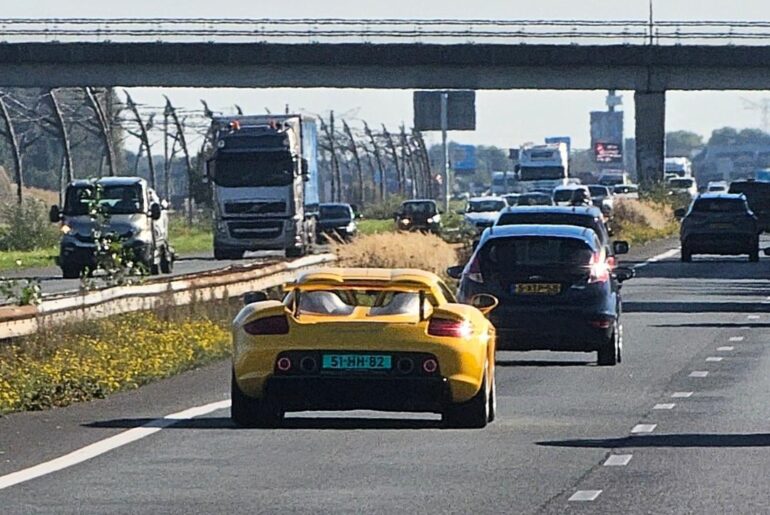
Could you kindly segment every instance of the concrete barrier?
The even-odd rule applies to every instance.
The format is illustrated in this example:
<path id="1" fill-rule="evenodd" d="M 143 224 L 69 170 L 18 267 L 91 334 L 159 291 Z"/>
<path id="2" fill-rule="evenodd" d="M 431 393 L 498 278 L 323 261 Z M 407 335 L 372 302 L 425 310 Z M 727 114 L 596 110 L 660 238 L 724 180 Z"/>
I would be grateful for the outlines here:
<path id="1" fill-rule="evenodd" d="M 248 292 L 276 287 L 292 280 L 298 271 L 321 266 L 337 260 L 333 253 L 303 257 L 289 262 L 261 263 L 175 277 L 169 280 L 156 279 L 137 285 L 111 288 L 79 294 L 47 297 L 38 306 L 0 306 L 0 340 L 34 334 L 41 328 L 69 322 L 101 318 L 131 312 L 157 309 L 162 306 L 180 306 L 198 302 L 207 302 L 240 296 Z"/>

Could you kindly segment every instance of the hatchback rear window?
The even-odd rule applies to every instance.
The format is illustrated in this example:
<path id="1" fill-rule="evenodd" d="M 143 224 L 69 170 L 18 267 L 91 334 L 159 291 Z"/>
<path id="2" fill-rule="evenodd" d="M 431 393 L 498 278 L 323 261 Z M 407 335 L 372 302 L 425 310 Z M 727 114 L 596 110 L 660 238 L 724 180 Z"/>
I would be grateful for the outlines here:
<path id="1" fill-rule="evenodd" d="M 549 237 L 541 237 L 526 237 L 498 238 L 488 241 L 481 250 L 482 263 L 488 267 L 535 266 L 588 266 L 593 253 L 592 249 L 582 240 L 571 238 Z"/>
<path id="2" fill-rule="evenodd" d="M 566 202 L 571 200 L 575 190 L 571 189 L 565 189 L 563 190 L 558 190 L 554 192 L 553 199 L 556 202 Z"/>
<path id="3" fill-rule="evenodd" d="M 700 213 L 742 212 L 746 212 L 746 206 L 744 201 L 739 199 L 697 199 L 693 205 L 692 211 Z"/>

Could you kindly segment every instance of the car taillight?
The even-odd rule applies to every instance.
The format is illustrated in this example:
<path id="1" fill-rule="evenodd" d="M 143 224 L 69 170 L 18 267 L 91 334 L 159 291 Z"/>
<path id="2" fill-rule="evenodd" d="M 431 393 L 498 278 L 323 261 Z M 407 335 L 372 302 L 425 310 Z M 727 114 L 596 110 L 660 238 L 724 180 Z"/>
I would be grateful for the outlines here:
<path id="1" fill-rule="evenodd" d="M 428 330 L 428 334 L 432 336 L 443 337 L 468 338 L 472 333 L 473 328 L 470 322 L 438 318 L 433 318 L 429 321 Z"/>
<path id="2" fill-rule="evenodd" d="M 251 335 L 268 335 L 287 334 L 289 331 L 288 319 L 283 315 L 277 315 L 279 316 L 274 316 L 262 318 L 246 323 L 243 327 L 245 332 Z"/>
<path id="3" fill-rule="evenodd" d="M 483 277 L 481 271 L 480 264 L 480 260 L 477 253 L 472 259 L 468 267 L 466 277 L 470 280 L 477 283 L 483 283 Z"/>
<path id="4" fill-rule="evenodd" d="M 611 268 L 608 263 L 608 262 L 603 259 L 601 253 L 598 252 L 593 254 L 590 263 L 590 274 L 588 282 L 589 284 L 594 283 L 601 283 L 609 280 Z"/>
<path id="5" fill-rule="evenodd" d="M 617 261 L 615 257 L 613 256 L 611 256 L 607 258 L 607 265 L 611 271 L 613 269 L 617 266 Z"/>

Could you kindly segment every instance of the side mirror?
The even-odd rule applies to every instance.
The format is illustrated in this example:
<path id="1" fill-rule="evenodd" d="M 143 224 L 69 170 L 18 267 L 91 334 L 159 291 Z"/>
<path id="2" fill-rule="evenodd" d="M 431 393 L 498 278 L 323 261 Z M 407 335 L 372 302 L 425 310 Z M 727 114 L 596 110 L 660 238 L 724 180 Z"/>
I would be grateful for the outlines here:
<path id="1" fill-rule="evenodd" d="M 498 306 L 499 302 L 497 298 L 491 295 L 482 293 L 475 295 L 471 298 L 471 305 L 476 308 L 480 311 L 486 316 L 487 315 Z"/>
<path id="2" fill-rule="evenodd" d="M 613 272 L 619 282 L 623 282 L 635 277 L 635 270 L 631 268 L 625 267 L 617 267 Z"/>
<path id="3" fill-rule="evenodd" d="M 168 200 L 164 199 L 162 200 L 161 201 L 161 208 L 164 210 L 168 210 L 170 205 L 169 204 Z"/>
<path id="4" fill-rule="evenodd" d="M 61 214 L 60 209 L 58 205 L 52 205 L 49 212 L 49 220 L 53 223 L 57 223 L 62 220 L 61 219 Z"/>
<path id="5" fill-rule="evenodd" d="M 150 208 L 150 215 L 153 220 L 158 220 L 161 218 L 162 210 L 160 204 L 156 203 L 153 203 Z"/>
<path id="6" fill-rule="evenodd" d="M 630 249 L 630 244 L 626 241 L 614 241 L 613 244 L 613 249 L 615 254 L 618 255 L 627 254 Z"/>
<path id="7" fill-rule="evenodd" d="M 681 219 L 680 220 L 684 218 L 686 214 L 686 209 L 684 208 L 679 208 L 674 211 L 674 215 L 677 219 Z"/>
<path id="8" fill-rule="evenodd" d="M 307 176 L 309 175 L 309 165 L 307 159 L 303 158 L 301 160 L 301 174 Z M 308 179 L 305 180 L 309 180 L 309 177 Z"/>
<path id="9" fill-rule="evenodd" d="M 446 272 L 449 277 L 455 279 L 460 279 L 462 275 L 463 269 L 464 271 L 464 266 L 460 265 L 456 265 L 448 268 L 447 268 Z"/>
<path id="10" fill-rule="evenodd" d="M 268 294 L 264 291 L 253 291 L 245 294 L 243 298 L 244 305 L 247 305 L 258 302 L 262 302 L 268 300 Z"/>

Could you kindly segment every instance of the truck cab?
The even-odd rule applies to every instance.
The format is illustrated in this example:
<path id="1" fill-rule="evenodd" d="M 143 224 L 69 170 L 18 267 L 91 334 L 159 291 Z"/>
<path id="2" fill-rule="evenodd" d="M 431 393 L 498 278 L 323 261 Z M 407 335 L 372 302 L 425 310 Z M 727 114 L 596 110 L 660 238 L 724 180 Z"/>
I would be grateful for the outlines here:
<path id="1" fill-rule="evenodd" d="M 215 149 L 207 164 L 207 175 L 212 185 L 214 205 L 214 259 L 240 259 L 246 251 L 273 250 L 284 250 L 289 257 L 301 256 L 310 250 L 315 242 L 316 224 L 318 212 L 317 133 L 314 121 L 297 115 L 268 116 L 242 116 L 214 119 Z"/>
<path id="2" fill-rule="evenodd" d="M 161 200 L 145 180 L 139 177 L 110 177 L 101 179 L 77 180 L 69 184 L 65 191 L 63 207 L 52 206 L 50 216 L 52 222 L 60 223 L 61 232 L 60 251 L 57 261 L 65 278 L 77 278 L 85 271 L 93 271 L 96 267 L 97 232 L 112 234 L 121 244 L 124 249 L 130 249 L 133 261 L 141 265 L 151 274 L 170 273 L 173 267 L 174 253 L 168 238 L 168 222 L 167 203 Z M 97 202 L 105 221 L 99 221 L 91 212 L 92 202 Z"/>

